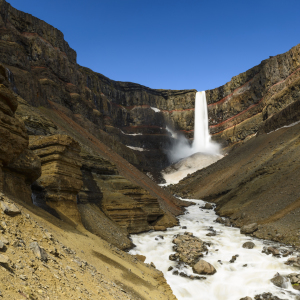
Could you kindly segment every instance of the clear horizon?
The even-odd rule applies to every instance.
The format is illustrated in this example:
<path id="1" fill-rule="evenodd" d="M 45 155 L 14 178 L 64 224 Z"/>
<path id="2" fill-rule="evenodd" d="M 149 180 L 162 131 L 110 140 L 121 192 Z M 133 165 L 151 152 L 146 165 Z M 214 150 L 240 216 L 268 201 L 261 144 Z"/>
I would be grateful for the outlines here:
<path id="1" fill-rule="evenodd" d="M 184 3 L 178 0 L 171 1 L 145 0 L 116 0 L 62 1 L 54 0 L 46 3 L 36 0 L 8 0 L 12 6 L 45 21 L 63 32 L 65 39 L 76 52 L 78 64 L 93 70 L 117 81 L 133 82 L 156 89 L 197 89 L 198 91 L 216 88 L 231 80 L 231 78 L 253 67 L 271 56 L 283 53 L 300 43 L 295 30 L 300 29 L 300 19 L 298 15 L 300 8 L 300 1 L 289 0 L 283 5 L 283 1 L 255 1 L 244 3 L 238 1 L 212 1 L 208 3 L 203 1 L 189 0 Z"/>

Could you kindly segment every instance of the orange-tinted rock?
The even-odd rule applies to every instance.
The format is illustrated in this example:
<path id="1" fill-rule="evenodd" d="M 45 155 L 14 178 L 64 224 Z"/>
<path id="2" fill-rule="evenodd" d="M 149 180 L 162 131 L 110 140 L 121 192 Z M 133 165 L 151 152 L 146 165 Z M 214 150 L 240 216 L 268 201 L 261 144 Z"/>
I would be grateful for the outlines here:
<path id="1" fill-rule="evenodd" d="M 42 176 L 34 183 L 33 188 L 36 203 L 42 207 L 46 205 L 56 211 L 61 217 L 70 219 L 76 223 L 80 223 L 80 215 L 77 206 L 77 195 L 82 186 L 81 159 L 79 154 L 80 150 L 80 145 L 67 135 L 54 135 L 52 136 L 42 136 L 32 137 L 30 140 L 30 148 L 41 158 L 42 170 Z"/>
<path id="2" fill-rule="evenodd" d="M 24 124 L 15 117 L 15 113 L 18 104 L 16 96 L 8 87 L 8 79 L 6 69 L 0 64 L 0 71 L 2 84 L 0 84 L 0 191 L 23 200 L 27 202 L 31 202 L 31 193 L 30 184 L 40 176 L 40 161 L 28 148 L 28 136 Z"/>

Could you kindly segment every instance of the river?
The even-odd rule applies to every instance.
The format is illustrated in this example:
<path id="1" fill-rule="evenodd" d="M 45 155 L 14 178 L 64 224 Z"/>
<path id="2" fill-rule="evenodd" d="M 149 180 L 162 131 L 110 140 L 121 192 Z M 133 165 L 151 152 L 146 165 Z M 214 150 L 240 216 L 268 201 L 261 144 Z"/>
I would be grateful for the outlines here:
<path id="1" fill-rule="evenodd" d="M 270 292 L 282 299 L 295 299 L 299 292 L 292 288 L 292 284 L 288 283 L 286 288 L 277 288 L 270 280 L 278 272 L 282 275 L 287 275 L 295 272 L 299 273 L 299 269 L 294 268 L 284 264 L 288 257 L 284 257 L 278 258 L 262 253 L 262 248 L 271 245 L 280 246 L 269 241 L 260 240 L 252 237 L 240 234 L 240 229 L 231 227 L 227 227 L 215 222 L 217 216 L 214 210 L 201 209 L 206 202 L 199 200 L 193 200 L 195 205 L 188 207 L 184 215 L 179 217 L 180 225 L 169 229 L 163 232 L 149 232 L 130 236 L 136 247 L 131 250 L 129 254 L 138 254 L 146 256 L 146 263 L 154 263 L 157 269 L 161 270 L 178 300 L 184 299 L 205 300 L 238 300 L 243 297 L 250 296 L 253 300 L 255 295 Z M 175 234 L 182 234 L 187 231 L 191 232 L 197 237 L 206 242 L 211 242 L 208 253 L 203 259 L 213 265 L 217 271 L 213 276 L 206 275 L 207 280 L 191 280 L 191 279 L 171 274 L 175 270 L 168 271 L 169 266 L 178 267 L 178 263 L 169 260 L 169 255 L 174 252 L 172 249 L 172 241 Z M 178 272 L 184 272 L 189 275 L 193 274 L 192 268 L 188 266 L 181 266 Z M 255 243 L 254 249 L 246 249 L 242 247 L 243 243 L 250 241 Z M 217 231 L 217 236 L 206 236 L 211 226 Z M 239 255 L 234 263 L 229 262 L 233 255 Z M 184 225 L 188 229 L 182 229 Z"/>

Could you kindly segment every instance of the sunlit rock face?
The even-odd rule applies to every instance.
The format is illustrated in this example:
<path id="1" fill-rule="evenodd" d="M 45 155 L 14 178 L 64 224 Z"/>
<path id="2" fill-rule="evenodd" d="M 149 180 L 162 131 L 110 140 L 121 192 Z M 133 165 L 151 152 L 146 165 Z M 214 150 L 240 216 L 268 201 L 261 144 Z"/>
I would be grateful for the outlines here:
<path id="1" fill-rule="evenodd" d="M 1 1 L 0 33 L 6 39 L 1 41 L 0 61 L 8 67 L 14 80 L 11 84 L 14 91 L 34 106 L 48 106 L 52 103 L 66 107 L 74 114 L 90 121 L 97 127 L 110 133 L 115 139 L 123 144 L 148 150 L 136 155 L 128 155 L 125 150 L 118 147 L 114 148 L 121 156 L 125 155 L 133 163 L 138 160 L 135 165 L 144 171 L 160 170 L 169 165 L 165 153 L 173 142 L 165 129 L 167 124 L 190 139 L 194 137 L 194 114 L 196 90 L 163 90 L 153 89 L 134 83 L 114 81 L 89 69 L 76 65 L 76 51 L 71 49 L 60 31 L 41 20 L 12 8 L 7 2 Z M 300 58 L 298 45 L 286 53 L 266 60 L 259 65 L 235 77 L 223 86 L 215 89 L 206 91 L 208 103 L 208 117 L 212 139 L 221 142 L 223 146 L 231 145 L 246 140 L 256 133 L 259 125 L 266 119 L 295 100 L 297 95 L 293 88 L 297 86 L 298 69 Z M 140 134 L 128 139 L 128 133 Z"/>
<path id="2" fill-rule="evenodd" d="M 51 136 L 39 136 L 31 137 L 30 142 L 30 149 L 34 151 L 35 154 L 41 158 L 42 168 L 42 172 L 41 177 L 33 184 L 33 192 L 35 204 L 40 206 L 51 211 L 51 209 L 56 211 L 59 217 L 66 218 L 75 223 L 80 223 L 81 221 L 80 215 L 77 206 L 77 196 L 83 184 L 82 178 L 82 174 L 80 169 L 82 165 L 81 159 L 79 154 L 81 149 L 78 143 L 68 136 L 64 135 L 53 135 Z"/>
<path id="3" fill-rule="evenodd" d="M 40 176 L 41 167 L 39 158 L 33 154 L 33 152 L 28 149 L 28 137 L 24 123 L 16 118 L 15 114 L 18 104 L 16 95 L 9 88 L 9 70 L 2 65 L 0 65 L 0 192 L 3 192 L 11 196 L 19 198 L 26 202 L 31 202 L 31 192 L 30 185 L 34 180 Z M 15 189 L 17 185 L 19 189 Z"/>
<path id="4" fill-rule="evenodd" d="M 232 78 L 232 80 L 221 87 L 211 90 L 206 91 L 210 129 L 213 139 L 224 143 L 224 145 L 231 145 L 246 140 L 255 134 L 262 123 L 298 99 L 299 95 L 300 59 L 300 45 L 297 45 L 287 52 L 270 58 L 263 61 L 258 65 L 251 69 Z"/>

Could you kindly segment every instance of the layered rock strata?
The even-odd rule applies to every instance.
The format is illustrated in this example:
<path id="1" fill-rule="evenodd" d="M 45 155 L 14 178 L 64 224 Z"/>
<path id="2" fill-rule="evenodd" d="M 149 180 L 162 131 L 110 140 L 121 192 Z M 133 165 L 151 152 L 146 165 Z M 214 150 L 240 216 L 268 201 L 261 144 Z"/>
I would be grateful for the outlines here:
<path id="1" fill-rule="evenodd" d="M 178 206 L 182 203 L 160 188 L 147 176 L 140 172 L 123 158 L 117 154 L 99 140 L 110 141 L 107 133 L 100 131 L 88 120 L 80 118 L 81 127 L 76 121 L 79 119 L 66 109 L 60 106 L 53 106 L 54 110 L 47 108 L 35 108 L 30 106 L 25 102 L 21 100 L 17 113 L 18 117 L 25 121 L 26 127 L 31 137 L 36 138 L 31 134 L 44 132 L 44 134 L 62 133 L 71 136 L 80 143 L 82 164 L 81 170 L 83 177 L 83 186 L 78 194 L 78 206 L 84 226 L 96 234 L 113 243 L 120 248 L 127 248 L 131 243 L 127 237 L 127 226 L 136 232 L 156 228 L 176 225 L 177 221 L 173 214 L 177 215 L 183 211 Z M 113 222 L 108 212 L 104 212 L 102 205 L 106 200 L 106 205 L 110 205 L 110 211 L 117 215 L 123 213 L 122 228 L 115 222 L 113 226 L 109 225 Z M 112 191 L 123 200 L 131 203 L 128 207 L 124 202 L 119 205 L 117 200 L 111 205 L 112 198 L 106 198 Z M 133 189 L 133 197 L 121 185 L 113 187 L 110 183 L 118 181 L 124 182 Z M 105 177 L 105 182 L 97 179 L 97 177 Z M 123 146 L 115 141 L 115 146 Z M 141 216 L 145 218 L 144 222 L 140 220 Z M 114 240 L 115 233 L 121 233 L 116 235 Z M 120 239 L 120 243 L 116 240 Z"/>
<path id="2" fill-rule="evenodd" d="M 118 147 L 112 148 L 121 155 L 125 152 L 131 164 L 138 158 L 137 166 L 144 165 L 139 168 L 146 172 L 164 168 L 168 163 L 165 155 L 161 155 L 170 147 L 172 139 L 165 130 L 166 125 L 182 131 L 188 138 L 193 138 L 195 90 L 156 90 L 134 83 L 114 81 L 89 69 L 76 65 L 76 53 L 65 41 L 61 32 L 41 20 L 12 8 L 8 3 L 3 0 L 0 3 L 1 13 L 0 30 L 2 38 L 0 42 L 0 61 L 5 64 L 10 73 L 10 86 L 31 105 L 49 107 L 49 101 L 70 109 L 72 113 L 88 120 L 97 127 L 110 133 L 122 144 L 147 150 L 138 154 L 136 149 L 123 150 Z M 257 66 L 232 78 L 230 82 L 216 89 L 206 91 L 208 104 L 210 130 L 214 139 L 226 146 L 246 140 L 256 133 L 261 123 L 297 99 L 297 94 L 293 89 L 298 85 L 300 61 L 299 44 L 286 53 L 269 58 Z"/>
<path id="3" fill-rule="evenodd" d="M 132 244 L 128 237 L 128 233 L 137 233 L 148 230 L 153 229 L 151 223 L 155 221 L 165 214 L 160 208 L 157 198 L 151 196 L 148 192 L 133 184 L 120 175 L 115 165 L 100 156 L 92 155 L 86 152 L 81 151 L 82 163 L 81 169 L 83 177 L 83 186 L 78 195 L 78 206 L 81 216 L 83 225 L 90 231 L 122 249 L 130 248 Z M 126 188 L 131 187 L 131 194 Z M 125 191 L 123 184 L 126 184 Z M 144 196 L 147 195 L 149 199 Z"/>
<path id="4" fill-rule="evenodd" d="M 300 97 L 299 89 L 300 71 L 300 45 L 297 45 L 287 52 L 270 58 L 261 62 L 262 63 L 245 72 L 233 77 L 231 81 L 220 87 L 215 89 L 206 91 L 208 106 L 210 130 L 214 139 L 221 141 L 224 145 L 237 143 L 246 139 L 257 132 L 258 128 L 263 122 L 295 101 Z"/>
<path id="5" fill-rule="evenodd" d="M 137 233 L 153 229 L 153 225 L 166 213 L 160 207 L 157 197 L 151 196 L 149 192 L 120 175 L 115 166 L 108 161 L 98 156 L 82 153 L 83 162 L 82 169 L 84 185 L 78 196 L 78 200 L 80 204 L 88 204 L 94 207 L 96 206 L 107 216 L 119 226 L 127 233 Z M 90 221 L 86 220 L 87 224 Z"/>
<path id="6" fill-rule="evenodd" d="M 80 115 L 93 123 L 100 129 L 111 132 L 111 128 L 118 128 L 116 136 L 121 142 L 126 145 L 145 148 L 150 150 L 146 160 L 140 152 L 138 166 L 143 161 L 150 161 L 143 169 L 151 171 L 151 167 L 159 161 L 161 156 L 165 161 L 165 156 L 161 155 L 165 146 L 164 140 L 168 140 L 169 136 L 163 129 L 168 121 L 176 128 L 186 130 L 185 126 L 192 130 L 193 126 L 191 120 L 186 124 L 185 112 L 194 107 L 195 91 L 191 90 L 176 91 L 166 90 L 154 90 L 138 84 L 113 81 L 106 77 L 83 67 L 78 66 L 76 62 L 76 52 L 70 48 L 60 31 L 48 24 L 30 15 L 19 11 L 11 7 L 6 1 L 2 0 L 0 4 L 1 15 L 0 20 L 0 31 L 2 38 L 0 42 L 0 62 L 4 63 L 11 75 L 11 88 L 30 104 L 37 107 L 42 106 L 49 106 L 49 101 L 64 106 L 71 110 L 73 114 Z M 148 131 L 147 135 L 128 141 L 126 133 L 131 130 L 142 134 L 144 129 Z M 128 148 L 130 162 L 134 163 L 134 150 Z M 115 151 L 122 155 L 121 150 L 115 147 Z M 159 152 L 153 150 L 158 148 Z M 185 125 L 181 125 L 182 121 Z"/>
<path id="7" fill-rule="evenodd" d="M 17 99 L 13 92 L 9 88 L 8 80 L 9 76 L 8 71 L 0 64 L 0 192 L 4 192 L 11 196 L 18 197 L 27 202 L 31 202 L 31 192 L 30 185 L 34 180 L 40 176 L 40 160 L 28 148 L 28 136 L 24 124 L 15 117 L 15 112 L 18 105 Z M 19 189 L 15 189 L 17 185 Z"/>
<path id="8" fill-rule="evenodd" d="M 76 223 L 80 223 L 80 215 L 77 206 L 77 196 L 83 184 L 82 178 L 82 174 L 80 169 L 82 165 L 80 155 L 80 145 L 67 135 L 55 135 L 51 136 L 38 136 L 30 138 L 30 149 L 41 158 L 42 176 L 32 185 L 34 205 L 35 204 L 48 210 L 49 208 L 55 211 L 60 217 L 69 219 Z"/>

